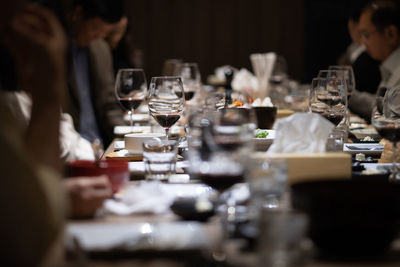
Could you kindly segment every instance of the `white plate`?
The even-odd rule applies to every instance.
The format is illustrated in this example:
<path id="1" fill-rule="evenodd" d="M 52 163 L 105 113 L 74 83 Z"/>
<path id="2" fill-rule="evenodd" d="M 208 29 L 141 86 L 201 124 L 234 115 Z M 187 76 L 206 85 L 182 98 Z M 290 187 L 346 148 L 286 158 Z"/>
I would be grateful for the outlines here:
<path id="1" fill-rule="evenodd" d="M 255 145 L 257 151 L 266 151 L 273 142 L 275 138 L 275 130 L 267 130 L 268 132 L 268 136 L 265 138 L 253 138 L 252 140 Z"/>
<path id="2" fill-rule="evenodd" d="M 380 137 L 377 131 L 373 128 L 368 128 L 364 129 L 360 129 L 351 131 L 356 137 L 356 138 L 361 139 L 366 138 L 364 137 L 369 136 L 374 139 L 375 139 Z"/>
<path id="3" fill-rule="evenodd" d="M 354 143 L 345 143 L 343 149 L 343 151 L 347 153 L 354 154 L 362 153 L 369 156 L 379 156 L 382 152 L 384 147 L 385 146 L 376 144 Z"/>
<path id="4" fill-rule="evenodd" d="M 125 147 L 125 141 L 115 141 L 114 144 L 114 149 L 118 150 L 120 149 L 124 149 Z"/>
<path id="5" fill-rule="evenodd" d="M 145 122 L 149 121 L 149 114 L 133 114 L 132 116 L 133 122 Z M 129 114 L 125 114 L 124 117 L 124 121 L 129 122 L 130 122 L 130 116 Z"/>
<path id="6" fill-rule="evenodd" d="M 72 222 L 67 225 L 66 230 L 67 240 L 74 237 L 78 242 L 82 249 L 86 252 L 109 252 L 113 250 L 122 250 L 126 251 L 147 250 L 151 249 L 160 251 L 165 250 L 203 249 L 210 246 L 210 242 L 207 238 L 205 227 L 201 223 L 193 222 L 160 222 L 156 223 L 128 222 L 115 223 L 105 222 L 94 223 L 76 222 Z M 74 249 L 69 245 L 73 242 L 67 242 L 67 249 Z"/>
<path id="7" fill-rule="evenodd" d="M 114 134 L 120 136 L 122 136 L 129 133 L 147 133 L 151 132 L 151 126 L 115 126 L 114 129 Z"/>

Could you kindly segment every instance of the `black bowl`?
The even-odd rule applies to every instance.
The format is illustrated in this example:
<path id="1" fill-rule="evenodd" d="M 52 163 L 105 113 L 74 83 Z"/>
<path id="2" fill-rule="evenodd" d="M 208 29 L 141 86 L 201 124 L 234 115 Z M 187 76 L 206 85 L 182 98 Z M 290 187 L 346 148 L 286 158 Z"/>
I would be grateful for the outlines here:
<path id="1" fill-rule="evenodd" d="M 261 129 L 272 129 L 273 125 L 275 121 L 277 112 L 277 108 L 275 107 L 253 107 L 253 109 L 255 113 L 257 121 L 257 127 Z"/>
<path id="2" fill-rule="evenodd" d="M 207 221 L 208 219 L 209 218 L 215 214 L 214 207 L 213 208 L 208 210 L 200 211 L 196 209 L 196 205 L 197 199 L 193 198 L 177 198 L 173 203 L 170 208 L 176 215 L 180 216 L 183 220 L 202 221 Z"/>
<path id="3" fill-rule="evenodd" d="M 305 182 L 292 185 L 292 204 L 295 209 L 302 211 L 309 215 L 310 220 L 309 235 L 320 252 L 324 255 L 359 257 L 380 255 L 389 249 L 391 243 L 398 233 L 400 218 L 400 185 L 377 180 L 332 180 L 328 181 L 319 181 Z"/>
<path id="4" fill-rule="evenodd" d="M 370 180 L 384 181 L 388 181 L 389 179 L 390 173 L 388 172 L 379 172 L 370 174 L 366 174 L 361 171 L 353 171 L 352 174 L 352 179 L 357 179 L 365 181 Z"/>

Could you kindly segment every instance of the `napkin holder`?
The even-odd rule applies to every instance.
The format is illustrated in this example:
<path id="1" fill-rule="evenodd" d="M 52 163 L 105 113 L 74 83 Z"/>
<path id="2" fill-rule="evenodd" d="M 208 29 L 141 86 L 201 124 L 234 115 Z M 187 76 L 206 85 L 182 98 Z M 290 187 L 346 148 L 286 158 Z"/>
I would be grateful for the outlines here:
<path id="1" fill-rule="evenodd" d="M 278 153 L 270 155 L 260 152 L 256 152 L 256 157 L 267 158 L 280 158 L 287 159 L 288 163 L 288 183 L 289 185 L 304 181 L 317 180 L 342 179 L 350 179 L 351 177 L 352 163 L 350 154 L 339 152 L 317 153 Z"/>

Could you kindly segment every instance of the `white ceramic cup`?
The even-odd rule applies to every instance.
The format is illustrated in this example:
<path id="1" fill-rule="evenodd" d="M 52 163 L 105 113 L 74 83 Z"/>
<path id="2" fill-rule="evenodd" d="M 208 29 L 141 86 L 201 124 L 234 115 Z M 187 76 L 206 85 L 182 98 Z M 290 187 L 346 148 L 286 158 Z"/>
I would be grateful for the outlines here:
<path id="1" fill-rule="evenodd" d="M 124 136 L 125 144 L 125 149 L 126 149 L 131 153 L 137 153 L 139 154 L 143 152 L 143 150 L 142 145 L 144 141 L 149 140 L 156 138 L 164 139 L 166 134 L 162 133 L 133 133 L 131 134 L 127 134 Z"/>

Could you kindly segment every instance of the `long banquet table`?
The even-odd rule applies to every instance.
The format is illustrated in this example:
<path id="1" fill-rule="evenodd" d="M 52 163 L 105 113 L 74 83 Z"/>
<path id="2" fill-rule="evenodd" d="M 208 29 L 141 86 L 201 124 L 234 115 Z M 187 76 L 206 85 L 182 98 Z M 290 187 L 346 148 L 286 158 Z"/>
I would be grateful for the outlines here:
<path id="1" fill-rule="evenodd" d="M 231 239 L 223 244 L 224 250 L 226 254 L 226 261 L 222 263 L 213 261 L 211 256 L 213 251 L 218 247 L 218 243 L 221 237 L 221 224 L 217 215 L 206 222 L 201 224 L 204 230 L 205 237 L 208 241 L 209 246 L 200 249 L 190 250 L 165 250 L 161 251 L 149 250 L 111 251 L 103 253 L 94 253 L 87 251 L 79 245 L 79 242 L 69 248 L 69 263 L 74 264 L 81 264 L 91 266 L 257 266 L 257 254 L 253 251 L 246 251 L 241 249 L 245 241 L 238 239 Z M 166 214 L 138 214 L 123 216 L 104 214 L 92 219 L 82 220 L 69 220 L 68 227 L 72 226 L 76 228 L 95 227 L 99 228 L 104 227 L 112 225 L 117 227 L 132 224 L 132 226 L 142 223 L 158 223 L 179 222 L 180 218 L 171 213 Z M 394 242 L 391 251 L 383 258 L 379 258 L 375 260 L 352 260 L 352 261 L 337 259 L 319 259 L 315 254 L 311 254 L 310 258 L 303 266 L 315 267 L 358 266 L 400 266 L 400 239 Z M 107 149 L 105 154 L 114 151 L 114 141 Z M 131 181 L 130 185 L 138 184 L 138 181 Z"/>

